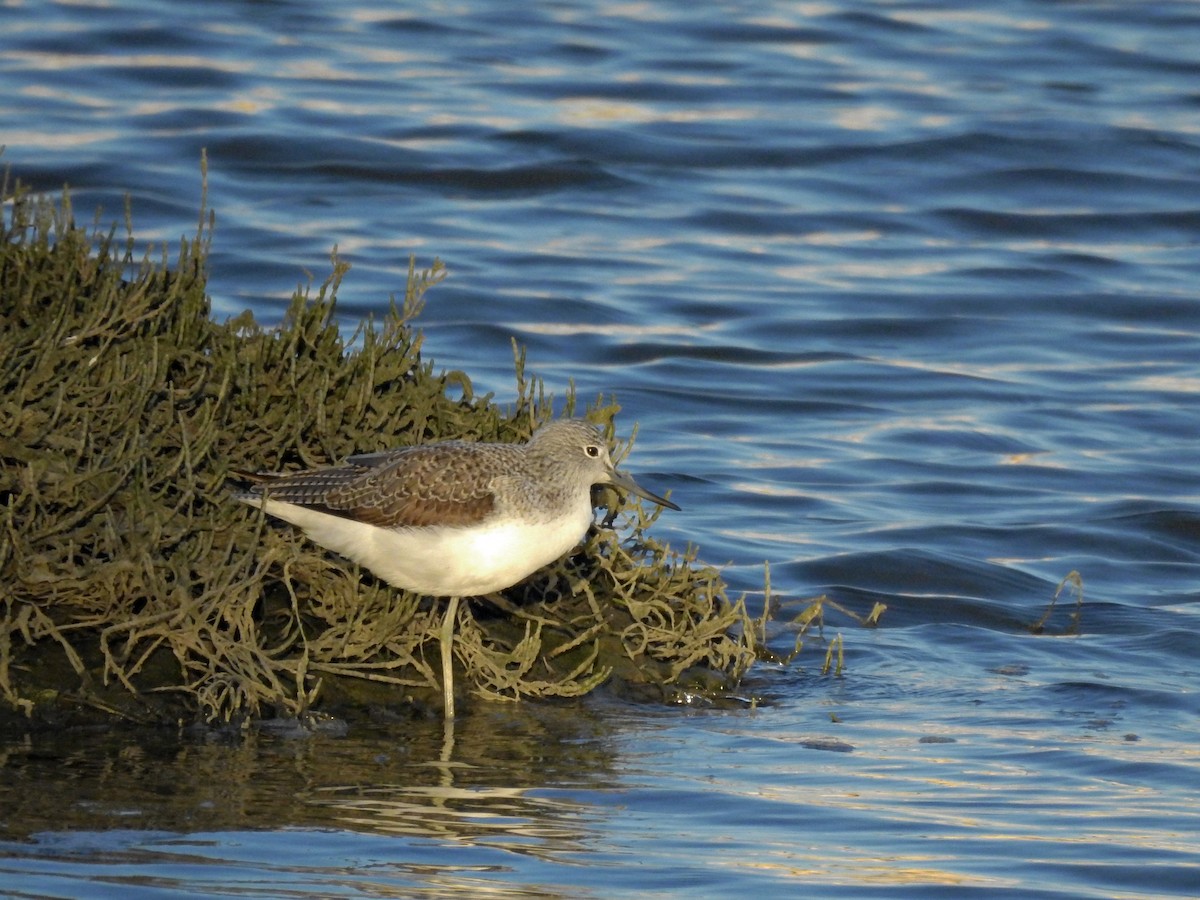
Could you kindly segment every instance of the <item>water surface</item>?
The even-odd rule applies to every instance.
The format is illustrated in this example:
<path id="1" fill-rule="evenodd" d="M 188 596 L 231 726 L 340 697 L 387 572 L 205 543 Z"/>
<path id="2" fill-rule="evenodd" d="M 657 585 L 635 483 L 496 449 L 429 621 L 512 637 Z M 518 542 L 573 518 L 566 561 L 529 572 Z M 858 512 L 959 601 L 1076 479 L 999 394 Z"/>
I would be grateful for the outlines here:
<path id="1" fill-rule="evenodd" d="M 847 672 L 821 677 L 818 640 L 789 668 L 760 666 L 744 689 L 753 710 L 654 709 L 603 695 L 581 706 L 477 706 L 448 737 L 437 723 L 354 723 L 346 736 L 255 734 L 228 743 L 185 734 L 2 735 L 0 881 L 12 895 L 480 896 L 746 895 L 1081 897 L 1195 896 L 1200 885 L 1197 749 L 1200 328 L 1200 12 L 1192 3 L 1004 2 L 977 9 L 941 2 L 547 4 L 523 11 L 485 0 L 426 5 L 230 3 L 50 3 L 9 6 L 0 48 L 3 159 L 21 179 L 50 192 L 69 182 L 78 218 L 120 222 L 127 193 L 138 238 L 170 245 L 196 228 L 203 148 L 217 223 L 210 272 L 215 314 L 277 319 L 296 284 L 325 275 L 332 246 L 354 266 L 340 293 L 347 330 L 403 289 L 408 257 L 445 259 L 452 273 L 423 314 L 427 354 L 505 400 L 512 396 L 511 337 L 529 347 L 529 364 L 560 396 L 572 378 L 584 397 L 616 393 L 624 430 L 641 425 L 630 469 L 685 507 L 654 527 L 673 543 L 695 542 L 737 590 L 762 591 L 764 561 L 786 613 L 821 592 L 858 613 L 889 606 L 876 631 L 830 615 L 825 634 L 844 636 Z M 1074 570 L 1085 585 L 1081 608 L 1065 595 L 1034 634 L 1061 580 Z M 795 636 L 781 622 L 772 645 L 788 650 Z"/>

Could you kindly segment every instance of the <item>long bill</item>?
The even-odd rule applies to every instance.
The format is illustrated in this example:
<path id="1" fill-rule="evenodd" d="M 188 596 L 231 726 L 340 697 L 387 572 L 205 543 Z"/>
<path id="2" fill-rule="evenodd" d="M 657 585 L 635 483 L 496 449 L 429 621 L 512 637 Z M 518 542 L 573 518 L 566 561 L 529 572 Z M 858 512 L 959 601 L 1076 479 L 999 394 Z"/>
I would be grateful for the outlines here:
<path id="1" fill-rule="evenodd" d="M 659 505 L 677 511 L 681 511 L 680 506 L 643 488 L 629 475 L 614 469 L 610 469 L 610 482 L 616 487 L 621 488 Z"/>

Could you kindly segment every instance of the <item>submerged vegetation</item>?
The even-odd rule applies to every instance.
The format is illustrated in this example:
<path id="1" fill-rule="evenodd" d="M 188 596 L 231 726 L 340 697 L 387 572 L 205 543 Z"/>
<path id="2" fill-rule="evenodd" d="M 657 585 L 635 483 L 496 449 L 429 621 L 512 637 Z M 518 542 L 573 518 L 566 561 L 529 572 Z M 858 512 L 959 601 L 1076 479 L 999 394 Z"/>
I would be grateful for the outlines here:
<path id="1" fill-rule="evenodd" d="M 211 319 L 205 267 L 212 217 L 202 213 L 196 237 L 181 242 L 176 259 L 136 259 L 133 234 L 77 227 L 69 201 L 34 198 L 6 184 L 0 253 L 0 662 L 0 697 L 11 711 L 53 720 L 84 711 L 136 721 L 230 720 L 360 706 L 420 709 L 438 696 L 438 601 L 397 590 L 229 498 L 225 480 L 232 469 L 286 469 L 330 464 L 349 454 L 441 439 L 523 440 L 553 412 L 540 380 L 525 377 L 522 352 L 516 351 L 516 400 L 506 408 L 475 394 L 466 373 L 437 371 L 421 354 L 421 334 L 412 327 L 426 291 L 445 275 L 441 265 L 410 272 L 405 296 L 379 321 L 366 321 L 347 339 L 335 322 L 336 292 L 347 266 L 334 256 L 331 275 L 315 290 L 299 289 L 279 328 L 262 329 L 248 312 L 223 324 Z M 719 697 L 737 683 L 755 659 L 765 622 L 750 621 L 743 602 L 729 600 L 718 571 L 660 544 L 646 532 L 653 517 L 634 505 L 613 528 L 596 527 L 578 551 L 502 594 L 472 601 L 454 640 L 459 678 L 474 694 L 494 698 L 579 696 L 608 681 L 659 697 Z M 618 407 L 601 397 L 584 414 L 610 430 Z"/>

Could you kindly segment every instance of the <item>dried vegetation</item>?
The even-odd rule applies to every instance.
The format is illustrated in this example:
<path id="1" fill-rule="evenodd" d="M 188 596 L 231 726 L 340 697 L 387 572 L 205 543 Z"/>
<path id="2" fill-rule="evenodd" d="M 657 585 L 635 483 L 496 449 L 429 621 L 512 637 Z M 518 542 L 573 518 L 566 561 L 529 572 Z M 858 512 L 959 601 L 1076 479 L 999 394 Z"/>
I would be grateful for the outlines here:
<path id="1" fill-rule="evenodd" d="M 33 198 L 5 184 L 0 263 L 0 697 L 11 713 L 53 720 L 82 711 L 137 721 L 232 720 L 361 705 L 416 709 L 437 705 L 439 603 L 389 587 L 229 498 L 225 483 L 229 469 L 315 467 L 357 452 L 447 438 L 520 441 L 552 413 L 540 381 L 525 378 L 521 352 L 516 353 L 516 402 L 507 408 L 475 395 L 466 373 L 439 371 L 421 356 L 421 334 L 411 326 L 425 292 L 445 274 L 439 265 L 409 275 L 406 294 L 379 322 L 366 321 L 347 339 L 335 322 L 335 293 L 346 267 L 334 257 L 331 276 L 316 290 L 298 290 L 280 327 L 264 330 L 248 313 L 222 324 L 212 320 L 204 277 L 211 221 L 204 213 L 196 237 L 182 241 L 174 259 L 137 259 L 132 234 L 77 227 L 69 202 Z M 651 519 L 635 505 L 610 528 L 596 528 L 579 551 L 499 596 L 465 603 L 456 641 L 459 685 L 489 698 L 578 696 L 608 681 L 661 697 L 718 697 L 735 685 L 755 659 L 758 626 L 727 596 L 718 572 L 659 544 L 646 531 Z M 600 400 L 585 413 L 611 429 L 616 404 Z"/>

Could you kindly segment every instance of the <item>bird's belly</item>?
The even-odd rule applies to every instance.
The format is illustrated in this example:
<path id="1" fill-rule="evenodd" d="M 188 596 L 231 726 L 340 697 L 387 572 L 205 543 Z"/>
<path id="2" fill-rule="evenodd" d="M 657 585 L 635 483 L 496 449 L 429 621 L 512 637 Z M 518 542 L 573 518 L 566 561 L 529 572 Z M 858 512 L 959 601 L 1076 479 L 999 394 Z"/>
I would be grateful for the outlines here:
<path id="1" fill-rule="evenodd" d="M 581 541 L 593 519 L 590 507 L 575 514 L 549 522 L 500 521 L 467 527 L 382 528 L 269 500 L 265 511 L 301 527 L 311 540 L 354 561 L 394 586 L 429 596 L 475 596 L 505 589 L 566 554 Z"/>

